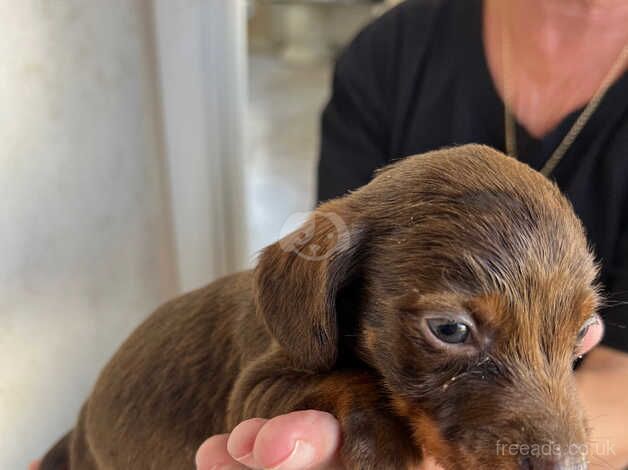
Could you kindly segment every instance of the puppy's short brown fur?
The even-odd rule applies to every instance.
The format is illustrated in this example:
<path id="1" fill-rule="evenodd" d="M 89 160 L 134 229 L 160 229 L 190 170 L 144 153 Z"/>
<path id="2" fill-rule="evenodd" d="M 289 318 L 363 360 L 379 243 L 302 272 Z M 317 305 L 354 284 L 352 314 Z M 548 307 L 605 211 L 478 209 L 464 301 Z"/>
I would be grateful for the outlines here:
<path id="1" fill-rule="evenodd" d="M 578 346 L 578 334 L 599 303 L 595 287 L 596 267 L 580 223 L 569 204 L 554 185 L 527 166 L 486 147 L 471 145 L 410 157 L 381 170 L 370 184 L 344 197 L 322 204 L 302 228 L 263 250 L 255 270 L 229 276 L 163 305 L 132 334 L 105 368 L 81 412 L 76 427 L 47 454 L 41 470 L 178 469 L 192 468 L 196 449 L 208 436 L 229 431 L 238 422 L 249 417 L 269 417 L 299 409 L 323 409 L 337 416 L 345 433 L 341 454 L 348 469 L 401 469 L 420 460 L 423 445 L 448 469 L 586 468 L 580 456 L 564 451 L 586 441 L 586 425 L 575 395 L 572 365 Z M 527 458 L 512 448 L 552 443 L 555 452 L 538 458 Z M 450 334 L 452 323 L 470 333 L 462 343 L 443 341 L 442 333 Z"/>

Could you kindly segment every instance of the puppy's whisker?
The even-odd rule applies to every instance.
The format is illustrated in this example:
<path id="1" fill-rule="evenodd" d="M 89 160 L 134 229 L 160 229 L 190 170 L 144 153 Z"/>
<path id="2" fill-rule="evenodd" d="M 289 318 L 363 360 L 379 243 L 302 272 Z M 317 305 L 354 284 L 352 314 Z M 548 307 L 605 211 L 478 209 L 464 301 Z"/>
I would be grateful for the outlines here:
<path id="1" fill-rule="evenodd" d="M 628 301 L 618 300 L 615 301 L 605 302 L 602 304 L 602 307 L 607 308 L 613 308 L 615 307 L 628 305 Z"/>

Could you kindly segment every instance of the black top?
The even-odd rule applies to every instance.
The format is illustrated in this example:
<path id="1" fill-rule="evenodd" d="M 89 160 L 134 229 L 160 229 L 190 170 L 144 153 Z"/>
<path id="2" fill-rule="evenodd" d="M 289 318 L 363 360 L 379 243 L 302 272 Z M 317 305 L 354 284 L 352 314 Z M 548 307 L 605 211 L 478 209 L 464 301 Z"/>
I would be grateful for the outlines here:
<path id="1" fill-rule="evenodd" d="M 410 0 L 393 9 L 365 28 L 338 58 L 334 74 L 332 96 L 323 114 L 318 194 L 319 201 L 330 199 L 369 182 L 375 169 L 400 158 L 456 144 L 483 143 L 504 151 L 504 105 L 495 88 L 485 57 L 482 35 L 482 0 Z M 624 74 L 609 90 L 598 108 L 553 172 L 552 177 L 571 201 L 587 230 L 589 238 L 602 264 L 601 280 L 609 300 L 616 305 L 621 300 L 627 304 L 607 308 L 603 313 L 606 320 L 605 344 L 628 351 L 628 194 L 628 74 Z M 539 170 L 582 111 L 576 110 L 540 140 L 535 138 L 517 124 L 518 158 Z"/>

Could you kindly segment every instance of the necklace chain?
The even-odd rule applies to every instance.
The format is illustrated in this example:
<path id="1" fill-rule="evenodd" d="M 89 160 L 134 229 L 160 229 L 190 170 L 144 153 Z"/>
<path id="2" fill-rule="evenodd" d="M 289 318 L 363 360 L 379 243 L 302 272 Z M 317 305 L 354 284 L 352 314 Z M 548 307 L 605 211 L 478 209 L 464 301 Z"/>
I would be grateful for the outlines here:
<path id="1" fill-rule="evenodd" d="M 606 75 L 595 93 L 557 147 L 545 163 L 540 171 L 544 176 L 549 177 L 599 106 L 607 92 L 619 74 L 623 69 L 628 58 L 628 44 L 626 44 Z M 509 100 L 512 96 L 509 65 L 511 49 L 510 37 L 507 33 L 502 10 L 501 33 L 502 43 L 501 47 L 502 55 L 502 66 L 504 89 L 504 119 L 506 151 L 508 155 L 517 158 L 516 124 Z"/>

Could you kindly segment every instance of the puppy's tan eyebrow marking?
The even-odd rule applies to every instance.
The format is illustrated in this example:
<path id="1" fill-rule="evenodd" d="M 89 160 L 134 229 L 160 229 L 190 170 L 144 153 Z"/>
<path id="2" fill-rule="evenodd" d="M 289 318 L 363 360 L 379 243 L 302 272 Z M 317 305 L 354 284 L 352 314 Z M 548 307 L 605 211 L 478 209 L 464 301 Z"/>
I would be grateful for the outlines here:
<path id="1" fill-rule="evenodd" d="M 413 300 L 412 305 L 416 310 L 450 310 L 454 308 L 460 309 L 463 305 L 465 299 L 462 295 L 450 292 L 445 292 L 443 293 L 430 293 L 416 296 Z"/>
<path id="2" fill-rule="evenodd" d="M 498 324 L 502 318 L 501 313 L 503 308 L 501 300 L 498 294 L 490 294 L 473 298 L 464 303 L 464 307 L 471 312 L 476 319 L 481 323 L 492 325 Z"/>

